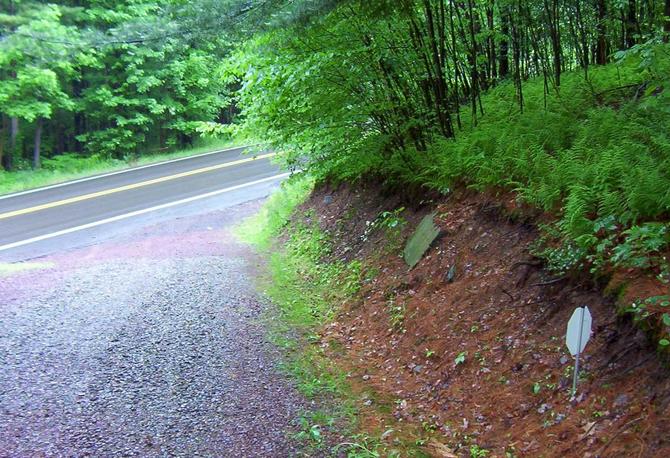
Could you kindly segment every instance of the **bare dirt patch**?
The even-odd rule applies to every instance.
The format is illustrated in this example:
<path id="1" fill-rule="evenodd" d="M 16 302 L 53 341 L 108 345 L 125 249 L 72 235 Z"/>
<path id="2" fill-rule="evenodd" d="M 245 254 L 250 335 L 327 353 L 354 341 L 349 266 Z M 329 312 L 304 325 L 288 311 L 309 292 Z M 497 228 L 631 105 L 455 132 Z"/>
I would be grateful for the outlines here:
<path id="1" fill-rule="evenodd" d="M 333 358 L 349 369 L 357 390 L 374 392 L 389 411 L 387 416 L 377 417 L 370 408 L 367 427 L 382 431 L 410 423 L 434 438 L 427 448 L 433 456 L 448 456 L 452 452 L 469 456 L 471 444 L 490 451 L 490 456 L 659 456 L 670 456 L 670 435 L 665 422 L 670 413 L 670 378 L 645 335 L 624 318 L 616 316 L 613 298 L 607 297 L 592 280 L 554 277 L 542 270 L 541 263 L 530 254 L 530 246 L 539 236 L 532 222 L 544 217 L 519 208 L 509 196 L 497 197 L 459 193 L 443 201 L 429 202 L 403 213 L 409 222 L 398 240 L 389 240 L 384 231 L 365 231 L 381 211 L 393 210 L 403 204 L 398 196 L 385 197 L 377 186 L 321 188 L 303 208 L 333 238 L 335 258 L 364 260 L 366 278 L 359 298 L 344 306 L 337 320 L 322 331 L 322 342 L 339 351 L 332 351 Z M 565 326 L 575 307 L 588 305 L 594 317 L 594 333 L 583 359 L 583 375 L 576 400 L 569 400 L 573 361 L 564 345 Z M 410 272 L 396 249 L 427 212 L 435 210 L 442 233 L 417 266 Z M 647 281 L 633 278 L 628 281 L 627 300 L 636 295 L 636 285 Z"/>

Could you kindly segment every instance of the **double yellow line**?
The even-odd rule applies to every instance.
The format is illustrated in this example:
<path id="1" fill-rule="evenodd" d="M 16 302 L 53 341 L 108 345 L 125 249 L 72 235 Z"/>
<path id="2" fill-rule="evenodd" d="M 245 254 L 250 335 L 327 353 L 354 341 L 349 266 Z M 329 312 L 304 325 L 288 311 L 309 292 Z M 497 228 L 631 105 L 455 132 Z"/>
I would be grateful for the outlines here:
<path id="1" fill-rule="evenodd" d="M 249 162 L 260 159 L 270 158 L 276 155 L 276 153 L 267 153 L 255 157 L 242 159 L 175 174 L 119 187 L 91 193 L 78 196 L 22 209 L 12 211 L 0 214 L 0 220 L 6 219 L 36 212 L 43 210 L 87 200 L 108 195 L 135 189 L 185 177 L 208 172 Z"/>

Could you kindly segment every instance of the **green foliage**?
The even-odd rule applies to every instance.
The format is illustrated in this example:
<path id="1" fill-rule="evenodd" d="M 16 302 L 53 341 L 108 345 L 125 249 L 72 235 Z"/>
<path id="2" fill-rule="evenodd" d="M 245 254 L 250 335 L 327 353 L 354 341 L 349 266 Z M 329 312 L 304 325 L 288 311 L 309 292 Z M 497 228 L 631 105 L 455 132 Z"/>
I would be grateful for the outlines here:
<path id="1" fill-rule="evenodd" d="M 394 330 L 404 333 L 404 324 L 406 312 L 406 304 L 403 302 L 397 302 L 397 298 L 394 294 L 393 297 L 389 298 L 386 303 L 386 307 L 388 312 L 391 326 Z"/>
<path id="2" fill-rule="evenodd" d="M 135 0 L 115 2 L 87 2 L 72 8 L 69 2 L 44 3 L 28 0 L 10 3 L 8 13 L 0 16 L 0 111 L 3 116 L 22 120 L 20 129 L 35 134 L 34 144 L 44 146 L 48 157 L 68 152 L 126 159 L 155 148 L 163 150 L 183 149 L 201 134 L 202 126 L 215 121 L 231 121 L 235 111 L 223 112 L 230 104 L 228 81 L 223 79 L 221 57 L 230 51 L 230 41 L 222 34 L 203 40 L 178 32 L 195 12 L 180 11 L 179 2 Z M 20 142 L 10 151 L 3 151 L 20 167 L 28 153 L 29 142 Z M 217 8 L 237 2 L 220 2 Z M 2 164 L 12 169 L 11 160 Z M 9 129 L 1 129 L 0 133 L 6 135 Z M 198 7 L 206 8 L 201 0 Z"/>
<path id="3" fill-rule="evenodd" d="M 244 241 L 255 245 L 264 250 L 269 248 L 275 237 L 277 237 L 290 221 L 291 217 L 297 206 L 304 202 L 312 191 L 315 181 L 307 175 L 296 175 L 281 184 L 281 192 L 274 192 L 256 215 L 244 221 L 236 230 L 237 235 Z"/>
<path id="4" fill-rule="evenodd" d="M 328 321 L 341 303 L 358 292 L 361 282 L 361 264 L 358 260 L 348 263 L 328 259 L 331 250 L 328 236 L 314 223 L 305 223 L 296 209 L 307 198 L 313 187 L 313 179 L 304 175 L 298 175 L 284 182 L 280 190 L 272 195 L 259 213 L 241 224 L 236 231 L 238 236 L 264 250 L 274 247 L 270 255 L 269 278 L 265 286 L 267 294 L 277 306 L 279 319 L 273 319 L 272 333 L 274 341 L 289 351 L 282 367 L 296 380 L 297 388 L 307 397 L 327 404 L 327 409 L 307 414 L 301 420 L 302 427 L 297 437 L 310 449 L 322 450 L 323 446 L 323 430 L 352 426 L 355 404 L 350 395 L 346 376 L 327 356 L 318 336 L 313 334 L 319 326 Z M 281 248 L 277 247 L 276 240 L 281 240 Z"/>
<path id="5" fill-rule="evenodd" d="M 475 444 L 471 445 L 469 450 L 471 458 L 482 458 L 487 457 L 490 453 L 490 451 L 479 446 Z"/>
<path id="6" fill-rule="evenodd" d="M 644 329 L 652 329 L 657 337 L 658 344 L 663 350 L 670 345 L 670 295 L 661 295 L 647 298 L 643 300 L 637 300 L 622 310 L 623 312 L 631 315 L 636 323 Z"/>
<path id="7" fill-rule="evenodd" d="M 364 5 L 334 7 L 324 15 L 308 16 L 310 20 L 257 35 L 227 61 L 226 75 L 242 84 L 236 101 L 242 110 L 243 128 L 285 151 L 282 158 L 289 167 L 306 168 L 320 179 L 353 180 L 368 176 L 382 177 L 389 184 L 427 186 L 443 193 L 462 185 L 478 190 L 503 189 L 516 191 L 519 200 L 559 216 L 559 234 L 543 253 L 556 271 L 562 272 L 588 265 L 597 270 L 608 264 L 658 268 L 654 255 L 648 256 L 649 245 L 635 240 L 632 233 L 654 221 L 663 221 L 670 212 L 670 138 L 666 129 L 657 128 L 670 123 L 670 80 L 670 47 L 652 26 L 638 36 L 614 26 L 617 17 L 601 21 L 596 10 L 580 2 L 560 6 L 558 22 L 574 15 L 578 6 L 586 17 L 571 45 L 563 44 L 560 67 L 548 55 L 554 53 L 551 31 L 536 26 L 554 27 L 545 2 L 503 2 L 491 9 L 477 3 L 475 11 L 495 18 L 478 36 L 467 37 L 472 13 L 465 3 L 445 2 L 446 19 L 429 19 L 441 2 L 374 2 Z M 520 27 L 540 43 L 540 62 L 521 62 L 521 74 L 496 79 L 491 73 L 490 55 L 471 56 L 498 41 L 515 48 L 514 37 L 505 21 Z M 585 33 L 590 27 L 600 34 L 605 27 L 605 42 L 620 34 L 609 48 L 625 42 L 627 49 L 617 54 L 614 64 L 593 66 L 585 58 L 579 33 L 595 48 L 597 35 Z M 596 221 L 613 216 L 619 228 L 610 245 L 599 247 L 603 237 L 592 230 Z M 430 28 L 435 26 L 449 44 L 447 53 L 438 51 L 444 42 L 431 40 Z M 662 24 L 659 8 L 647 11 L 649 23 Z M 475 70 L 489 79 L 474 89 Z M 448 100 L 440 108 L 440 91 L 446 91 Z M 608 18 L 613 8 L 628 7 L 609 5 L 603 13 Z M 441 69 L 434 68 L 429 59 L 441 61 Z M 461 128 L 447 129 L 454 119 Z M 459 18 L 453 29 L 448 17 Z M 444 70 L 447 83 L 438 78 Z"/>
<path id="8" fill-rule="evenodd" d="M 405 209 L 404 206 L 391 211 L 381 211 L 373 221 L 366 221 L 366 228 L 360 239 L 366 240 L 374 233 L 378 231 L 383 231 L 385 240 L 389 242 L 386 248 L 390 252 L 398 251 L 402 242 L 401 232 L 403 228 L 407 225 L 407 221 L 402 215 Z"/>
<path id="9" fill-rule="evenodd" d="M 59 173 L 76 173 L 98 169 L 105 161 L 100 155 L 84 156 L 73 154 L 62 154 L 49 159 L 45 159 L 42 164 L 43 168 L 46 170 Z"/>
<path id="10" fill-rule="evenodd" d="M 457 366 L 465 363 L 467 355 L 467 352 L 460 352 L 454 360 L 454 364 Z"/>

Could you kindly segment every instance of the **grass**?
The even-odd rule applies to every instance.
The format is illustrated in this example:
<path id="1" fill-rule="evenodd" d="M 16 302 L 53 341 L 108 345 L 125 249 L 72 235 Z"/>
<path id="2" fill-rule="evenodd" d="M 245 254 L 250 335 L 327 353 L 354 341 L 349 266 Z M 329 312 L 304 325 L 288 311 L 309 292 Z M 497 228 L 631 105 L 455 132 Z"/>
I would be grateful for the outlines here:
<path id="1" fill-rule="evenodd" d="M 217 150 L 236 146 L 236 140 L 202 140 L 194 147 L 167 153 L 147 154 L 127 160 L 122 160 L 97 156 L 84 157 L 68 154 L 57 156 L 51 159 L 43 159 L 43 168 L 36 170 L 22 170 L 7 172 L 0 169 L 0 195 L 7 194 L 59 183 L 98 174 L 117 171 L 139 166 L 161 162 L 195 155 Z"/>
<path id="2" fill-rule="evenodd" d="M 323 325 L 330 321 L 342 303 L 356 295 L 361 283 L 361 262 L 330 261 L 331 244 L 329 238 L 315 223 L 307 224 L 309 214 L 300 214 L 297 209 L 310 195 L 314 182 L 308 176 L 296 176 L 283 183 L 281 189 L 270 197 L 259 213 L 245 221 L 236 230 L 237 236 L 266 253 L 270 257 L 268 275 L 262 285 L 269 298 L 276 304 L 277 313 L 268 319 L 270 335 L 274 343 L 284 350 L 285 358 L 280 367 L 294 380 L 298 391 L 308 399 L 314 401 L 318 408 L 302 413 L 298 420 L 299 430 L 295 437 L 302 443 L 305 455 L 363 457 L 396 456 L 423 456 L 418 448 L 404 443 L 390 445 L 382 441 L 379 435 L 359 434 L 358 414 L 361 397 L 352 390 L 346 372 L 330 359 L 331 352 L 324 347 L 319 331 Z M 338 444 L 332 444 L 332 437 L 347 438 Z M 338 350 L 333 341 L 330 350 Z"/>

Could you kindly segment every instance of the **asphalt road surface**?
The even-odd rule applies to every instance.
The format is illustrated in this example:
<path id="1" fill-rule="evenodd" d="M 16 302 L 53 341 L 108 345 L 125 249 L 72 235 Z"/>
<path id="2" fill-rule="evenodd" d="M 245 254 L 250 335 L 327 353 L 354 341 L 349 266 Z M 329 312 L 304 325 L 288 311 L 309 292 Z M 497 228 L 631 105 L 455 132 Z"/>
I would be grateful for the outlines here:
<path id="1" fill-rule="evenodd" d="M 65 457 L 278 457 L 295 456 L 295 419 L 307 404 L 277 367 L 282 354 L 268 341 L 266 325 L 275 310 L 255 289 L 255 272 L 265 262 L 230 232 L 241 220 L 257 212 L 266 195 L 275 188 L 284 176 L 265 158 L 240 163 L 240 150 L 220 153 L 88 180 L 0 199 L 0 232 L 4 249 L 0 252 L 0 458 Z"/>
<path id="2" fill-rule="evenodd" d="M 119 227 L 119 221 L 132 226 L 139 216 L 154 212 L 169 206 L 229 193 L 230 203 L 243 201 L 245 196 L 250 200 L 266 193 L 268 187 L 283 177 L 271 160 L 272 153 L 260 153 L 255 156 L 243 155 L 244 148 L 236 148 L 90 178 L 0 197 L 0 261 L 16 261 L 51 253 L 69 246 L 86 243 L 86 236 L 105 234 Z M 110 226 L 101 231 L 97 228 L 103 224 Z M 73 237 L 68 235 L 82 231 Z M 135 220 L 128 223 L 126 219 Z"/>

